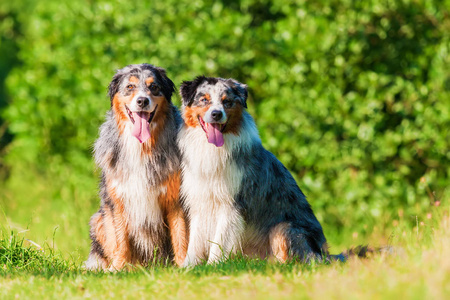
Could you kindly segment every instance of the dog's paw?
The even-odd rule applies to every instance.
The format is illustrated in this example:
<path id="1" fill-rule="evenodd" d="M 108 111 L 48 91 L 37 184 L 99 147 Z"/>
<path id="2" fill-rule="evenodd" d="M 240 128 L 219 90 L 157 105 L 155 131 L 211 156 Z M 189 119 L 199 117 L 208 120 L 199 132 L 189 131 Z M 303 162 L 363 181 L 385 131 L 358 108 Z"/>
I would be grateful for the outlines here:
<path id="1" fill-rule="evenodd" d="M 84 263 L 82 267 L 83 270 L 96 272 L 101 271 L 105 269 L 106 265 L 104 260 L 96 256 L 91 254 L 88 258 Z"/>
<path id="2" fill-rule="evenodd" d="M 192 268 L 201 262 L 200 261 L 199 259 L 189 259 L 187 256 L 183 263 L 181 267 L 184 268 Z"/>

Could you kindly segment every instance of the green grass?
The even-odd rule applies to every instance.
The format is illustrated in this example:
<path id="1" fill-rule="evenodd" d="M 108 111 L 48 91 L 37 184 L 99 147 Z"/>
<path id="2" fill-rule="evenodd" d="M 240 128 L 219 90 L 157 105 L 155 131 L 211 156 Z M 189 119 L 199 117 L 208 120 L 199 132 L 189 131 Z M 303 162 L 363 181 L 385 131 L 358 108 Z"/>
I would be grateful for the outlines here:
<path id="1" fill-rule="evenodd" d="M 83 256 L 67 256 L 47 245 L 42 247 L 23 238 L 26 232 L 10 234 L 9 228 L 3 228 L 0 243 L 0 299 L 55 298 L 145 298 L 169 299 L 220 298 L 242 299 L 247 298 L 270 299 L 308 298 L 327 299 L 446 299 L 450 293 L 450 228 L 449 209 L 438 207 L 421 221 L 417 218 L 417 227 L 413 228 L 407 226 L 408 222 L 400 222 L 391 233 L 389 243 L 395 250 L 393 254 L 385 255 L 377 255 L 365 260 L 353 259 L 344 264 L 340 263 L 304 265 L 297 263 L 280 264 L 264 260 L 252 260 L 239 258 L 215 265 L 202 265 L 190 270 L 160 266 L 113 273 L 103 273 L 87 272 L 81 268 Z M 372 234 L 370 243 L 379 245 L 386 241 L 385 237 Z"/>
<path id="2" fill-rule="evenodd" d="M 16 232 L 23 232 L 23 236 L 41 245 L 47 243 L 56 251 L 67 259 L 75 257 L 77 261 L 81 261 L 87 256 L 90 244 L 88 223 L 91 216 L 98 210 L 99 202 L 96 184 L 80 185 L 84 178 L 79 178 L 67 169 L 67 176 L 61 177 L 38 176 L 35 172 L 29 172 L 24 166 L 20 168 L 15 168 L 9 180 L 4 184 L 0 184 L 0 224 L 6 224 Z M 370 243 L 375 245 L 389 243 L 390 234 L 398 234 L 401 227 L 397 224 L 402 224 L 403 228 L 412 228 L 416 223 L 416 215 L 408 215 L 398 208 L 398 211 L 383 211 L 379 217 L 375 218 L 368 213 L 363 222 L 346 226 L 341 230 L 332 225 L 326 217 L 321 221 L 324 231 L 333 253 L 338 253 L 353 245 Z M 418 207 L 415 213 L 419 215 L 418 221 L 428 222 L 426 215 L 421 214 L 422 209 Z M 353 212 L 351 208 L 342 212 L 342 219 Z M 447 194 L 441 196 L 442 199 L 450 199 L 450 188 Z M 316 200 L 310 199 L 311 205 L 315 208 Z M 430 207 L 429 212 L 434 214 L 435 207 Z M 23 188 L 25 181 L 28 188 Z"/>

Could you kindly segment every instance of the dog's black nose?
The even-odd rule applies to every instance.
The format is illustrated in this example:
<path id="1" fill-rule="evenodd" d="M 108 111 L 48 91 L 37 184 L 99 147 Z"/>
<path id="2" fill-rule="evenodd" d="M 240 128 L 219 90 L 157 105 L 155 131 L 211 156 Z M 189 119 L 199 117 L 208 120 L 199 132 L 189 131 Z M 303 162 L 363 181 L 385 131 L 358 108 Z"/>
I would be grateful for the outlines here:
<path id="1" fill-rule="evenodd" d="M 222 111 L 216 110 L 215 110 L 211 112 L 211 115 L 214 121 L 218 121 L 222 119 L 223 115 Z"/>
<path id="2" fill-rule="evenodd" d="M 137 100 L 137 105 L 141 108 L 143 108 L 149 104 L 149 99 L 146 97 L 139 97 Z"/>

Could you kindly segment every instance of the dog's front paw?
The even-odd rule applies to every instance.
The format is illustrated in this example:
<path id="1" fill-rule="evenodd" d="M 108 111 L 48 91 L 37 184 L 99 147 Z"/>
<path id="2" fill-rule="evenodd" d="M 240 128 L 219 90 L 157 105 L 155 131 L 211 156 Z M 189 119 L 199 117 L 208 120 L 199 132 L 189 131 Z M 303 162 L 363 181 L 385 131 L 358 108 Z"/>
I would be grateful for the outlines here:
<path id="1" fill-rule="evenodd" d="M 92 271 L 96 272 L 101 271 L 106 269 L 108 265 L 105 259 L 101 258 L 96 255 L 91 253 L 88 258 L 83 265 L 82 268 L 86 270 L 87 271 Z"/>
<path id="2" fill-rule="evenodd" d="M 198 259 L 190 259 L 187 255 L 181 267 L 184 268 L 191 268 L 195 266 L 200 263 L 200 260 Z"/>
<path id="3" fill-rule="evenodd" d="M 224 257 L 214 256 L 210 256 L 207 262 L 208 265 L 215 264 L 222 262 L 226 260 Z"/>

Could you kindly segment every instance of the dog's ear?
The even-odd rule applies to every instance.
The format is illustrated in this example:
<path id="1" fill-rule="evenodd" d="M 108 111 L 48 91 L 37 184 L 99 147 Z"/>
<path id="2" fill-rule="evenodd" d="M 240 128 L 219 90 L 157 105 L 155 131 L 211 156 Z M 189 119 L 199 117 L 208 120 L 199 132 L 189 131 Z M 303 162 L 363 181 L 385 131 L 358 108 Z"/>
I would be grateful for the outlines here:
<path id="1" fill-rule="evenodd" d="M 120 73 L 116 73 L 113 77 L 113 78 L 108 87 L 108 95 L 110 98 L 111 106 L 112 108 L 114 96 L 116 95 L 119 90 L 120 84 L 123 76 L 124 75 Z"/>
<path id="2" fill-rule="evenodd" d="M 166 99 L 170 102 L 171 102 L 171 98 L 173 93 L 175 90 L 175 86 L 173 82 L 166 74 L 166 70 L 162 68 L 158 67 L 155 67 L 155 68 L 157 72 L 160 76 L 161 77 L 160 79 L 162 87 L 162 92 Z"/>
<path id="3" fill-rule="evenodd" d="M 194 100 L 195 95 L 198 87 L 205 79 L 206 81 L 206 77 L 202 75 L 197 77 L 192 81 L 183 81 L 180 88 L 180 94 L 182 98 L 182 102 L 184 106 L 191 106 Z"/>
<path id="4" fill-rule="evenodd" d="M 245 84 L 241 83 L 234 79 L 227 79 L 228 83 L 232 86 L 233 91 L 238 97 L 241 102 L 244 108 L 247 108 L 248 88 L 249 87 Z"/>
<path id="5" fill-rule="evenodd" d="M 192 105 L 195 94 L 196 89 L 194 87 L 193 89 L 194 81 L 183 81 L 180 87 L 180 94 L 182 98 L 182 102 L 184 106 L 188 106 Z"/>

